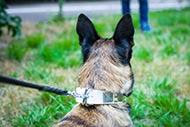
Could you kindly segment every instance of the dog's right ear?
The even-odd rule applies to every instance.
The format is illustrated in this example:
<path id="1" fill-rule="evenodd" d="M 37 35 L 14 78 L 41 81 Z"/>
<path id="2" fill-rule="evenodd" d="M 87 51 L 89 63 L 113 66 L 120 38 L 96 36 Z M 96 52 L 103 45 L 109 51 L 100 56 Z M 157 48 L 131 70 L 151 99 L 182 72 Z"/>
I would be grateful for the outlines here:
<path id="1" fill-rule="evenodd" d="M 78 18 L 76 30 L 79 36 L 79 44 L 80 44 L 82 48 L 83 61 L 84 63 L 87 59 L 89 55 L 90 50 L 94 43 L 95 42 L 100 38 L 97 33 L 95 29 L 93 24 L 92 23 L 88 18 L 88 17 L 83 14 L 80 14 Z"/>
<path id="2" fill-rule="evenodd" d="M 127 14 L 123 16 L 119 22 L 116 28 L 113 36 L 113 40 L 115 41 L 115 45 L 117 50 L 120 57 L 118 58 L 120 58 L 120 62 L 125 65 L 129 63 L 132 56 L 132 48 L 134 44 L 133 38 L 134 34 L 134 28 L 131 15 L 129 14 Z"/>
<path id="3" fill-rule="evenodd" d="M 121 44 L 122 42 L 126 43 L 123 40 L 129 41 L 128 42 L 132 48 L 133 44 L 134 45 L 133 39 L 134 33 L 134 27 L 132 21 L 131 15 L 129 14 L 127 14 L 123 16 L 119 22 L 116 28 L 115 32 L 113 36 L 113 38 L 117 44 Z"/>

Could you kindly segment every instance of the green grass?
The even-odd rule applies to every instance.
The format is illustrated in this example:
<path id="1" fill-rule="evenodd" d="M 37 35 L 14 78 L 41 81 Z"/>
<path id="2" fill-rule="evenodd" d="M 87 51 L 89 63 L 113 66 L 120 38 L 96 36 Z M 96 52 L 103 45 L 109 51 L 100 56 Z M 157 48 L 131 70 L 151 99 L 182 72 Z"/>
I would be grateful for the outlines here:
<path id="1" fill-rule="evenodd" d="M 190 111 L 187 105 L 187 100 L 185 99 L 180 100 L 175 92 L 175 85 L 174 80 L 167 78 L 158 79 L 154 78 L 150 80 L 151 84 L 147 84 L 148 86 L 153 88 L 145 92 L 143 92 L 140 90 L 134 92 L 130 98 L 128 102 L 132 104 L 132 112 L 131 110 L 133 120 L 134 120 L 136 126 L 161 126 L 172 127 L 177 126 L 175 127 L 184 126 L 189 126 L 190 124 Z M 149 119 L 144 119 L 147 118 Z"/>
<path id="2" fill-rule="evenodd" d="M 135 83 L 133 93 L 126 101 L 131 104 L 131 117 L 136 127 L 190 127 L 190 69 L 190 21 L 190 10 L 186 8 L 182 10 L 170 10 L 150 13 L 150 23 L 153 29 L 153 33 L 141 33 L 139 25 L 138 14 L 133 14 L 133 20 L 136 32 L 134 37 L 135 41 L 135 45 L 133 49 L 133 56 L 131 62 L 135 77 Z M 1 57 L 0 60 L 0 73 L 8 75 L 20 79 L 24 79 L 35 83 L 53 86 L 63 89 L 74 90 L 77 86 L 77 78 L 82 62 L 80 47 L 78 43 L 78 37 L 75 30 L 77 18 L 67 18 L 62 22 L 55 22 L 51 21 L 47 23 L 39 23 L 33 26 L 24 25 L 23 29 L 25 36 L 21 39 L 12 39 L 10 44 L 0 52 Z M 18 87 L 9 87 L 5 85 L 1 85 L 0 90 L 0 126 L 51 126 L 59 121 L 66 113 L 70 111 L 76 102 L 70 97 L 61 96 Z M 110 15 L 108 16 L 101 16 L 91 17 L 97 29 L 98 33 L 104 37 L 111 37 L 117 23 L 121 15 Z"/>
<path id="3" fill-rule="evenodd" d="M 45 39 L 44 35 L 40 33 L 35 33 L 37 34 L 34 34 L 26 36 L 26 40 L 27 46 L 31 48 L 35 48 L 41 45 L 45 40 Z"/>
<path id="4" fill-rule="evenodd" d="M 62 117 L 63 116 L 72 109 L 73 105 L 75 104 L 73 98 L 69 97 L 54 95 L 45 93 L 44 92 L 38 100 L 36 100 L 38 103 L 31 104 L 30 107 L 26 107 L 26 106 L 21 107 L 21 110 L 25 112 L 19 116 L 16 121 L 13 122 L 13 126 L 22 126 L 20 125 L 29 126 L 48 126 L 50 125 L 49 122 L 54 123 L 55 123 L 54 119 L 57 118 L 57 119 Z"/>
<path id="5" fill-rule="evenodd" d="M 134 56 L 138 59 L 142 61 L 149 62 L 153 61 L 153 54 L 152 56 L 153 52 L 149 49 L 141 47 L 140 49 L 140 46 L 138 50 L 137 48 L 137 50 L 134 54 Z"/>
<path id="6" fill-rule="evenodd" d="M 43 45 L 40 50 L 39 55 L 43 60 L 44 61 L 52 63 L 58 63 L 56 64 L 64 67 L 68 67 L 79 66 L 80 64 L 80 62 L 79 62 L 81 58 L 80 56 L 81 56 L 79 49 L 78 44 L 76 41 L 76 39 L 72 41 L 70 40 L 58 39 L 60 40 L 54 40 L 52 43 Z"/>
<path id="7" fill-rule="evenodd" d="M 19 40 L 13 40 L 13 42 L 9 45 L 8 46 L 6 50 L 8 57 L 15 60 L 20 61 L 24 58 L 25 54 L 27 51 L 26 45 L 25 44 L 23 40 L 21 39 L 17 39 Z"/>
<path id="8" fill-rule="evenodd" d="M 190 65 L 190 50 L 186 52 L 185 57 L 184 59 L 187 60 L 187 61 Z"/>

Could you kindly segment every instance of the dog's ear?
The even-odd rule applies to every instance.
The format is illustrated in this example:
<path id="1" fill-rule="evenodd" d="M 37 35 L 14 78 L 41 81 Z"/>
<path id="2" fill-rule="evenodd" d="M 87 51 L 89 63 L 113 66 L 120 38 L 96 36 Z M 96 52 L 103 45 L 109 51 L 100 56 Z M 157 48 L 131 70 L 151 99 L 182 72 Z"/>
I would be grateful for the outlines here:
<path id="1" fill-rule="evenodd" d="M 80 14 L 78 18 L 76 32 L 77 30 L 78 36 L 79 34 L 80 45 L 82 45 L 82 43 L 88 43 L 93 44 L 97 39 L 98 41 L 99 37 L 95 29 L 93 24 L 89 19 L 88 17 L 83 14 Z"/>
<path id="2" fill-rule="evenodd" d="M 121 63 L 125 65 L 130 63 L 130 60 L 132 56 L 132 48 L 134 44 L 133 37 L 134 33 L 134 29 L 131 16 L 130 14 L 127 14 L 123 16 L 119 22 L 114 33 L 113 37 L 115 44 L 119 57 Z"/>
<path id="3" fill-rule="evenodd" d="M 127 14 L 123 16 L 117 25 L 116 29 L 114 33 L 113 38 L 116 44 L 120 44 L 124 42 L 125 39 L 131 46 L 131 48 L 134 44 L 133 38 L 134 32 L 134 27 L 132 21 L 131 15 L 129 14 Z"/>
<path id="4" fill-rule="evenodd" d="M 100 38 L 97 33 L 94 26 L 91 21 L 90 21 L 88 17 L 87 18 L 84 14 L 80 14 L 78 18 L 76 30 L 79 36 L 79 44 L 81 45 L 82 49 L 83 58 L 83 62 L 85 62 L 88 57 L 89 53 L 91 48 L 94 43 L 95 42 Z"/>

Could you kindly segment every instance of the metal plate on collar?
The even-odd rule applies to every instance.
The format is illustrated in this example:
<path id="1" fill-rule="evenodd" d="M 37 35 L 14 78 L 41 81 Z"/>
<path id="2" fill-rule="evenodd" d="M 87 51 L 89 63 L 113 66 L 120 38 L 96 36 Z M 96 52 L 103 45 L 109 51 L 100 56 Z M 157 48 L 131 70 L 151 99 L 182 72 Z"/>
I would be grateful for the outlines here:
<path id="1" fill-rule="evenodd" d="M 104 93 L 103 94 L 103 101 L 106 102 L 113 102 L 113 98 L 114 100 L 113 95 L 114 94 L 106 92 Z"/>

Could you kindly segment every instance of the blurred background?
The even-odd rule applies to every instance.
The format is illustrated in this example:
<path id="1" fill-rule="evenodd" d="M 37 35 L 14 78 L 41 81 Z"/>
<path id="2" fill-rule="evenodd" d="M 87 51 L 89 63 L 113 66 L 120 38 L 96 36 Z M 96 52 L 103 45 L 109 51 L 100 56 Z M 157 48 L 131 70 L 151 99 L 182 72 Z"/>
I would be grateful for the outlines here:
<path id="1" fill-rule="evenodd" d="M 43 85 L 47 85 L 73 91 L 78 85 L 78 76 L 82 62 L 81 50 L 79 44 L 76 29 L 77 16 L 81 13 L 86 14 L 93 22 L 100 36 L 104 38 L 108 38 L 112 37 L 116 25 L 122 16 L 121 0 L 0 0 L 0 75 L 12 77 L 20 80 L 24 80 Z M 148 32 L 142 31 L 139 13 L 139 4 L 138 0 L 131 0 L 131 13 L 135 29 L 133 53 L 131 64 L 133 68 L 135 80 L 133 94 L 124 100 L 131 105 L 131 117 L 136 127 L 190 127 L 190 35 L 190 0 L 148 0 L 149 10 L 148 14 L 149 18 L 149 24 L 153 30 Z M 24 126 L 31 127 L 44 127 L 51 126 L 61 120 L 64 115 L 69 112 L 76 103 L 74 99 L 70 97 L 57 95 L 25 88 L 12 86 L 6 84 L 0 83 L 0 127 L 20 127 Z"/>
<path id="2" fill-rule="evenodd" d="M 6 1 L 9 6 L 8 13 L 9 13 L 13 15 L 19 15 L 25 21 L 45 21 L 53 15 L 59 10 L 59 3 L 62 3 L 63 5 L 62 11 L 64 16 L 75 16 L 82 12 L 83 13 L 90 15 L 94 15 L 94 14 L 98 15 L 107 14 L 107 15 L 112 14 L 120 14 L 121 12 L 121 4 L 120 0 L 59 0 L 61 1 L 55 0 L 26 0 L 28 1 L 22 0 L 6 0 Z M 178 9 L 190 6 L 189 0 L 149 0 L 149 10 L 152 11 L 156 11 L 166 9 Z M 131 9 L 136 12 L 138 11 L 139 7 L 139 5 L 138 0 L 131 0 Z"/>

